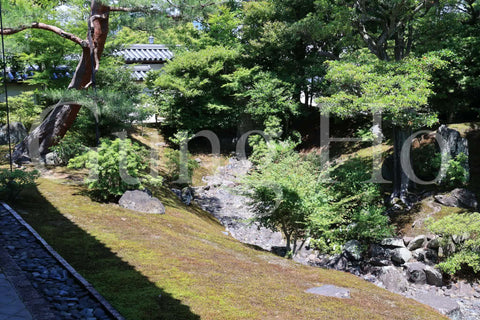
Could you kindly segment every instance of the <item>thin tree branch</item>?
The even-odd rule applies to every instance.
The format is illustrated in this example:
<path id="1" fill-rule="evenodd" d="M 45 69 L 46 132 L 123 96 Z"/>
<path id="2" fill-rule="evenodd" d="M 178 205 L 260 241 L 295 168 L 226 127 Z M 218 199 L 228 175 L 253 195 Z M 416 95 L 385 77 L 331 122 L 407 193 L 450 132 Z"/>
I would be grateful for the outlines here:
<path id="1" fill-rule="evenodd" d="M 77 36 L 71 33 L 69 33 L 55 26 L 50 25 L 38 22 L 34 22 L 29 25 L 22 25 L 16 28 L 5 28 L 0 31 L 3 35 L 11 35 L 23 31 L 27 29 L 38 29 L 50 31 L 83 47 L 88 47 L 88 43 L 84 40 Z"/>

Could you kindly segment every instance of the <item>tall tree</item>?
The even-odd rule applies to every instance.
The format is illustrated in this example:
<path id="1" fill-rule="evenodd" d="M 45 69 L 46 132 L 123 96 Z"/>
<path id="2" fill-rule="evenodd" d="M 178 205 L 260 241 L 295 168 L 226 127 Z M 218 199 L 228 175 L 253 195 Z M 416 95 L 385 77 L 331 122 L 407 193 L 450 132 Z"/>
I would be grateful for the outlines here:
<path id="1" fill-rule="evenodd" d="M 400 0 L 396 1 L 384 0 L 375 0 L 371 1 L 359 0 L 352 1 L 346 0 L 351 9 L 351 19 L 356 30 L 368 48 L 379 60 L 387 62 L 392 61 L 401 61 L 411 53 L 415 35 L 414 30 L 414 26 L 419 17 L 426 14 L 438 1 L 412 0 Z M 407 196 L 410 180 L 401 165 L 401 150 L 406 139 L 410 136 L 412 125 L 407 121 L 396 122 L 394 129 L 394 158 L 393 189 L 392 198 L 398 198 L 408 206 L 409 202 Z M 417 106 L 412 105 L 409 112 L 414 112 Z M 403 115 L 408 115 L 408 109 L 404 109 Z M 413 68 L 408 72 L 416 72 Z"/>
<path id="2" fill-rule="evenodd" d="M 86 38 L 82 38 L 74 33 L 62 29 L 65 19 L 57 21 L 57 25 L 47 23 L 49 14 L 58 10 L 58 1 L 43 0 L 44 1 L 4 0 L 2 4 L 5 16 L 18 18 L 6 22 L 11 26 L 1 29 L 2 35 L 11 35 L 30 29 L 38 29 L 51 32 L 78 45 L 81 49 L 81 55 L 68 89 L 86 90 L 90 88 L 95 88 L 95 75 L 99 67 L 100 61 L 110 29 L 111 14 L 123 12 L 132 15 L 137 14 L 148 18 L 153 13 L 178 19 L 182 18 L 194 12 L 202 11 L 216 3 L 209 1 L 202 2 L 185 0 L 173 1 L 131 1 L 125 0 L 113 1 L 91 0 L 89 5 L 84 1 L 75 0 L 69 1 L 61 1 L 64 7 L 78 7 L 81 12 L 88 9 L 88 13 L 84 15 L 87 26 L 87 33 Z M 48 153 L 49 149 L 59 138 L 63 137 L 76 118 L 81 106 L 77 103 L 60 101 L 48 115 L 42 123 L 26 137 L 24 141 L 15 147 L 13 157 L 15 161 L 30 159 L 32 154 L 43 155 Z M 27 22 L 28 17 L 33 20 Z"/>

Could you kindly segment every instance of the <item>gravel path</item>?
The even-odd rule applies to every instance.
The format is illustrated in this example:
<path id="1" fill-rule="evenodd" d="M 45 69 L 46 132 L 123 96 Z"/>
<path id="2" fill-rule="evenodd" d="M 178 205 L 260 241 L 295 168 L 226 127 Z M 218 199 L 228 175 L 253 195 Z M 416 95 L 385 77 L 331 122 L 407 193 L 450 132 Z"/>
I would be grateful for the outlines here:
<path id="1" fill-rule="evenodd" d="M 39 317 L 36 313 L 37 319 L 66 319 L 106 320 L 123 319 L 92 287 L 65 262 L 60 263 L 59 259 L 63 260 L 60 256 L 56 257 L 53 249 L 48 250 L 46 246 L 28 228 L 23 220 L 19 221 L 7 207 L 0 205 L 0 244 L 8 256 L 0 261 L 3 265 L 9 257 L 13 263 L 18 269 L 16 278 L 22 277 L 20 287 L 29 286 L 29 290 L 21 292 L 22 298 L 26 304 L 33 300 L 43 301 L 43 310 L 32 310 L 43 314 Z"/>

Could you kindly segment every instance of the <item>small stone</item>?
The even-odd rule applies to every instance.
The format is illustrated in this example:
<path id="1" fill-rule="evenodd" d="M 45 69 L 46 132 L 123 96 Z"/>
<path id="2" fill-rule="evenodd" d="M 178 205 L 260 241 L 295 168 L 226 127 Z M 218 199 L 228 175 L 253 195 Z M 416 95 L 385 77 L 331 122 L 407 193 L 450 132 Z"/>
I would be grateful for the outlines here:
<path id="1" fill-rule="evenodd" d="M 405 245 L 403 239 L 399 238 L 384 238 L 386 239 L 382 239 L 381 244 L 383 246 L 399 248 L 405 247 Z"/>
<path id="2" fill-rule="evenodd" d="M 443 277 L 441 272 L 434 268 L 429 266 L 425 266 L 424 272 L 425 272 L 427 284 L 432 285 L 439 287 L 441 287 L 443 283 Z"/>
<path id="3" fill-rule="evenodd" d="M 378 273 L 378 280 L 383 283 L 386 289 L 397 293 L 401 293 L 406 291 L 408 287 L 408 284 L 406 279 L 402 272 L 396 268 L 392 266 L 387 266 L 381 268 Z"/>
<path id="4" fill-rule="evenodd" d="M 427 278 L 425 272 L 426 265 L 422 263 L 416 262 L 412 263 L 408 263 L 406 264 L 407 270 L 407 276 L 409 280 L 410 281 L 417 284 L 426 284 L 427 280 Z"/>
<path id="5" fill-rule="evenodd" d="M 344 251 L 347 257 L 353 260 L 357 261 L 361 259 L 362 257 L 362 248 L 360 242 L 356 240 L 350 240 L 344 244 Z"/>
<path id="6" fill-rule="evenodd" d="M 434 250 L 439 248 L 440 246 L 441 238 L 437 237 L 435 238 L 434 238 L 428 242 L 427 247 L 427 248 L 431 249 L 435 249 Z"/>
<path id="7" fill-rule="evenodd" d="M 156 198 L 149 195 L 145 191 L 135 190 L 133 191 L 126 191 L 122 196 L 119 201 L 120 206 L 128 209 L 140 212 L 156 214 L 165 214 L 165 208 L 159 199 Z"/>
<path id="8" fill-rule="evenodd" d="M 427 240 L 425 235 L 419 235 L 409 242 L 407 248 L 411 251 L 421 248 L 427 243 Z"/>
<path id="9" fill-rule="evenodd" d="M 396 263 L 401 265 L 407 262 L 412 258 L 412 254 L 407 248 L 403 247 L 404 248 L 398 248 L 392 251 L 392 255 L 391 260 Z"/>
<path id="10" fill-rule="evenodd" d="M 413 237 L 404 236 L 403 239 L 405 245 L 408 246 L 410 242 L 415 238 Z"/>
<path id="11" fill-rule="evenodd" d="M 324 285 L 320 287 L 312 288 L 305 291 L 308 293 L 310 293 L 325 296 L 348 299 L 350 298 L 350 292 L 348 289 L 331 285 Z"/>

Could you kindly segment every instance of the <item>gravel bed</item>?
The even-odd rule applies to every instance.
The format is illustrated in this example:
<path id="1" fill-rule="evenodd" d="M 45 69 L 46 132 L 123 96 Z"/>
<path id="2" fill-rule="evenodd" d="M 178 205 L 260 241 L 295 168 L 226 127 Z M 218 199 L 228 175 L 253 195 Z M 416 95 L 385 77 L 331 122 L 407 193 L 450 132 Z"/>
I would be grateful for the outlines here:
<path id="1" fill-rule="evenodd" d="M 37 240 L 35 236 L 12 215 L 4 206 L 0 205 L 0 243 L 2 244 L 18 266 L 25 274 L 27 278 L 36 290 L 49 304 L 51 310 L 57 319 L 113 320 L 118 318 L 111 315 L 109 311 L 101 304 L 83 284 L 73 276 L 69 270 L 65 267 Z"/>

